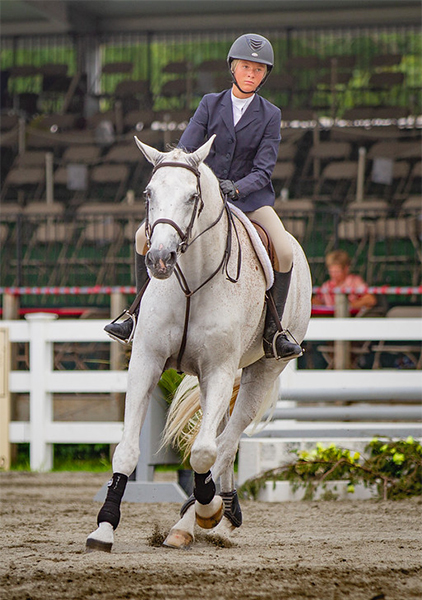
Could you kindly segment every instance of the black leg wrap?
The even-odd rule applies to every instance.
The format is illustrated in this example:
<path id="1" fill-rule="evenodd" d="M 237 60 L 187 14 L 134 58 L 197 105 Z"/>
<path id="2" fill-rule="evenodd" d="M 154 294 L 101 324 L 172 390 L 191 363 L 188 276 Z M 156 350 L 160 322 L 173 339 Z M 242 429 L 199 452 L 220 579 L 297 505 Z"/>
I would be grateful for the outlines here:
<path id="1" fill-rule="evenodd" d="M 196 499 L 199 502 L 204 505 L 209 504 L 213 499 L 215 495 L 216 489 L 215 484 L 212 478 L 211 471 L 207 471 L 209 472 L 202 474 L 194 473 L 194 495 Z"/>
<path id="2" fill-rule="evenodd" d="M 181 508 L 180 513 L 180 517 L 183 517 L 187 511 L 195 502 L 195 496 L 192 494 L 184 503 Z"/>
<path id="3" fill-rule="evenodd" d="M 126 475 L 118 473 L 114 473 L 111 480 L 108 483 L 108 490 L 105 502 L 99 512 L 97 519 L 98 526 L 102 522 L 108 522 L 116 529 L 120 520 L 120 505 L 126 486 L 128 479 Z"/>
<path id="4" fill-rule="evenodd" d="M 224 514 L 235 527 L 240 527 L 242 523 L 242 514 L 238 498 L 237 491 L 235 490 L 231 492 L 224 492 L 220 493 L 221 498 L 222 497 L 224 505 Z"/>

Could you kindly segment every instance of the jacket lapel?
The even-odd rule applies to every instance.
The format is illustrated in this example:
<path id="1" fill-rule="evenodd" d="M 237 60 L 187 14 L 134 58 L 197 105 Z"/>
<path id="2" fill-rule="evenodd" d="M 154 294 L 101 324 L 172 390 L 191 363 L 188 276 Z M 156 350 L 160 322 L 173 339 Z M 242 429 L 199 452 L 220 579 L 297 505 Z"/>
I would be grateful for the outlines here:
<path id="1" fill-rule="evenodd" d="M 235 128 L 236 132 L 242 129 L 257 118 L 259 111 L 259 98 L 256 93 L 251 103 L 248 107 L 246 111 L 242 116 L 238 122 Z"/>
<path id="2" fill-rule="evenodd" d="M 233 110 L 231 100 L 231 90 L 228 90 L 224 96 L 221 102 L 221 117 L 229 132 L 234 136 Z"/>

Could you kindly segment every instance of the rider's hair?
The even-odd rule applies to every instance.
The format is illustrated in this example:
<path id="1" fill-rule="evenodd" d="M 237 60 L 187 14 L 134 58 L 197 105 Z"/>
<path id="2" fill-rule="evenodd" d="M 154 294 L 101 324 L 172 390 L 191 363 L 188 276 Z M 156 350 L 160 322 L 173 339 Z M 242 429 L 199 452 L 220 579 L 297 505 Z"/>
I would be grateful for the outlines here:
<path id="1" fill-rule="evenodd" d="M 350 257 L 346 251 L 342 250 L 336 250 L 331 252 L 326 255 L 325 262 L 327 267 L 334 265 L 339 265 L 344 268 L 350 266 L 351 262 Z"/>

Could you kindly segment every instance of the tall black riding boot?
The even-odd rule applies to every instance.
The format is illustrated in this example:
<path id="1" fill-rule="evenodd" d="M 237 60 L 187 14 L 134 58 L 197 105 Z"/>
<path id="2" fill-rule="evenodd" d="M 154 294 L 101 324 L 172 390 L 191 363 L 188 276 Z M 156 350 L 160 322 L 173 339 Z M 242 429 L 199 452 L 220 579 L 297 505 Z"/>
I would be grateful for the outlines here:
<path id="1" fill-rule="evenodd" d="M 289 289 L 292 269 L 286 273 L 274 271 L 274 283 L 268 294 L 266 319 L 264 333 L 264 349 L 266 358 L 271 358 L 284 359 L 302 356 L 302 349 L 298 344 L 289 340 L 281 327 L 281 322 Z M 273 301 L 278 317 L 278 323 L 276 322 L 274 314 L 269 305 Z"/>
<path id="2" fill-rule="evenodd" d="M 111 323 L 105 326 L 104 330 L 112 337 L 127 343 L 131 341 L 132 337 L 132 333 L 134 326 L 139 314 L 139 303 L 131 316 L 122 322 L 116 322 L 120 317 Z M 145 256 L 135 252 L 135 271 L 137 295 L 143 288 L 144 292 L 149 281 L 149 277 L 145 262 Z"/>

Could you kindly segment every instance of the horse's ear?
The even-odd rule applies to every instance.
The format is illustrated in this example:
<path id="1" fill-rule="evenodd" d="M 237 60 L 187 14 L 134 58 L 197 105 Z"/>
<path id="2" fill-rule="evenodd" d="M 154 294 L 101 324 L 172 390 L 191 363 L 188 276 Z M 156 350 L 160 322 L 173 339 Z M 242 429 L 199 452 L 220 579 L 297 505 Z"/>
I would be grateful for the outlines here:
<path id="1" fill-rule="evenodd" d="M 134 137 L 135 141 L 138 147 L 144 155 L 147 160 L 155 166 L 161 159 L 163 155 L 163 153 L 146 144 L 141 142 L 135 135 Z"/>
<path id="2" fill-rule="evenodd" d="M 210 139 L 194 152 L 190 154 L 190 158 L 197 166 L 206 159 L 210 151 L 212 145 L 216 136 L 215 134 L 210 137 Z"/>

